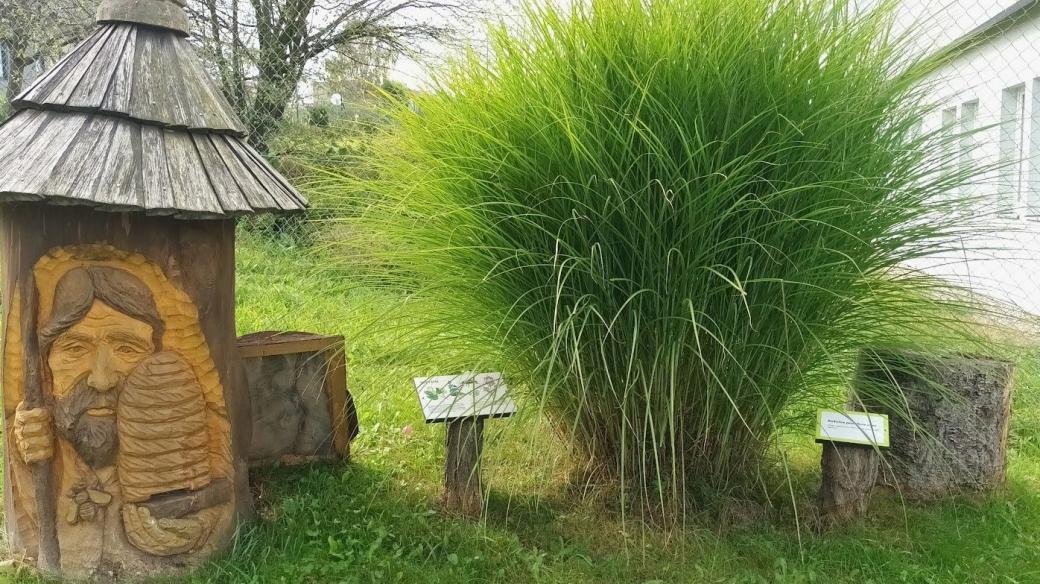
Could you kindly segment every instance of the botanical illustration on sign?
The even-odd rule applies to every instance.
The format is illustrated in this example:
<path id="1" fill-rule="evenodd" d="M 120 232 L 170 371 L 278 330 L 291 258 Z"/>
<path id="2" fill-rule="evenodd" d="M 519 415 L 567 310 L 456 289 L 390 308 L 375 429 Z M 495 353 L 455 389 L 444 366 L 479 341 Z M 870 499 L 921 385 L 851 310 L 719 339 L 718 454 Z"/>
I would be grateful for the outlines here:
<path id="1" fill-rule="evenodd" d="M 511 415 L 516 412 L 516 406 L 508 391 L 500 373 L 464 373 L 458 375 L 415 378 L 414 382 L 422 409 L 427 422 L 441 421 L 469 417 L 499 417 Z"/>
<path id="2" fill-rule="evenodd" d="M 24 370 L 21 358 L 24 343 L 17 325 L 20 299 L 11 307 L 5 347 L 4 405 L 17 531 L 27 546 L 35 542 L 37 518 L 29 464 L 49 460 L 56 481 L 58 539 L 63 570 L 70 574 L 90 573 L 106 565 L 138 570 L 164 558 L 203 550 L 214 531 L 227 529 L 232 509 L 230 434 L 222 387 L 199 324 L 197 310 L 186 295 L 167 280 L 160 268 L 141 257 L 105 246 L 87 245 L 54 250 L 38 262 L 33 273 L 39 297 L 36 335 L 42 372 L 43 407 L 26 408 L 19 391 Z"/>

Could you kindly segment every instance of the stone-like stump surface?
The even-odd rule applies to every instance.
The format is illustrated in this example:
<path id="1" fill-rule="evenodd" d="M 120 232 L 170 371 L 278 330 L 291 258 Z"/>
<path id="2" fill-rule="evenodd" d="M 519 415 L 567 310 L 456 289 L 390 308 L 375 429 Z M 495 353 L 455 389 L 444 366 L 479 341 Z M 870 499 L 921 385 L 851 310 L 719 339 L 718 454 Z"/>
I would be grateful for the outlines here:
<path id="1" fill-rule="evenodd" d="M 879 483 L 896 488 L 907 498 L 926 499 L 956 493 L 987 491 L 1002 486 L 1006 476 L 1006 458 L 1013 374 L 1013 365 L 1005 361 L 973 356 L 940 357 L 904 351 L 874 350 L 865 352 L 861 358 L 857 391 L 870 411 L 889 414 L 890 420 L 890 447 L 883 452 Z"/>

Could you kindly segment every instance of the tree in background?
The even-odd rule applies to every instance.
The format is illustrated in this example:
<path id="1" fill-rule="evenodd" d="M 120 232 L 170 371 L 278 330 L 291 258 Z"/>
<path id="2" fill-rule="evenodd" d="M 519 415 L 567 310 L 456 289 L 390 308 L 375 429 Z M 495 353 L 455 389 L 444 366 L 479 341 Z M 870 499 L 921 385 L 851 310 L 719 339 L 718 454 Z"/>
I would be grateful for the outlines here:
<path id="1" fill-rule="evenodd" d="M 8 104 L 25 88 L 27 74 L 35 65 L 43 69 L 52 60 L 60 56 L 70 44 L 76 43 L 87 36 L 94 26 L 94 16 L 99 0 L 0 0 L 0 43 L 8 53 L 9 76 L 5 99 Z"/>
<path id="2" fill-rule="evenodd" d="M 445 41 L 450 37 L 453 23 L 476 12 L 477 3 L 463 0 L 192 0 L 188 8 L 195 22 L 194 33 L 200 39 L 204 53 L 216 68 L 227 98 L 248 124 L 252 145 L 266 152 L 271 134 L 281 120 L 308 67 L 330 53 L 359 58 L 421 50 L 425 43 Z"/>
<path id="3" fill-rule="evenodd" d="M 388 75 L 399 55 L 390 48 L 377 42 L 362 42 L 337 47 L 336 53 L 325 60 L 322 73 L 317 84 L 324 95 L 340 94 L 345 102 L 362 100 L 369 95 L 374 87 L 384 87 L 389 81 Z"/>

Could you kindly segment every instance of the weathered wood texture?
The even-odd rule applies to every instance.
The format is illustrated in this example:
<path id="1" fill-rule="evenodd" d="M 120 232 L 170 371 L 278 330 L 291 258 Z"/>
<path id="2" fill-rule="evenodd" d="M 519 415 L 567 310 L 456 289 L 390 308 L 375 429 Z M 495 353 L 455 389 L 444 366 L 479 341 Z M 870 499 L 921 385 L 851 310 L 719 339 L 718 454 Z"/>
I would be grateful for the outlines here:
<path id="1" fill-rule="evenodd" d="M 209 76 L 187 40 L 167 31 L 125 24 L 108 24 L 100 26 L 52 69 L 43 75 L 13 101 L 15 108 L 25 108 L 102 113 L 169 129 L 226 133 L 241 137 L 246 133 L 245 127 Z"/>
<path id="2" fill-rule="evenodd" d="M 102 115 L 22 110 L 0 128 L 0 202 L 41 200 L 58 205 L 89 205 L 112 211 L 141 211 L 154 215 L 173 215 L 179 218 L 220 218 L 262 211 L 301 211 L 307 203 L 264 159 L 241 140 L 231 135 L 178 132 Z"/>
<path id="3" fill-rule="evenodd" d="M 187 35 L 189 28 L 188 20 L 184 8 L 187 0 L 104 0 L 99 7 L 97 14 L 97 22 L 134 22 L 167 29 Z"/>
<path id="4" fill-rule="evenodd" d="M 255 333 L 241 337 L 239 343 L 252 403 L 253 437 L 249 451 L 250 463 L 256 465 L 274 461 L 291 464 L 315 461 L 339 461 L 348 457 L 350 441 L 358 434 L 357 414 L 347 387 L 347 370 L 343 336 L 327 336 L 297 332 L 266 332 Z"/>
<path id="5" fill-rule="evenodd" d="M 483 434 L 484 418 L 463 418 L 447 422 L 446 428 L 446 461 L 445 486 L 443 502 L 445 508 L 450 511 L 470 515 L 480 515 L 483 500 L 480 471 L 480 460 L 483 448 Z"/>
<path id="6" fill-rule="evenodd" d="M 38 292 L 33 278 L 26 277 L 6 283 L 5 292 L 14 292 L 16 286 L 20 289 L 22 302 L 19 326 L 24 355 L 22 376 L 24 382 L 22 392 L 24 405 L 28 408 L 39 408 L 45 406 L 40 367 L 40 356 L 36 332 L 38 325 Z M 44 574 L 57 574 L 60 570 L 60 552 L 57 536 L 57 516 L 53 470 L 49 461 L 39 461 L 31 464 L 37 524 L 38 547 L 37 551 L 38 567 Z M 6 266 L 8 262 L 3 262 L 0 266 Z M 5 294 L 4 298 L 11 297 Z"/>
<path id="7" fill-rule="evenodd" d="M 1006 477 L 1007 444 L 1013 380 L 1013 365 L 1008 362 L 972 356 L 942 357 L 902 351 L 864 351 L 855 390 L 870 411 L 889 414 L 890 420 L 890 447 L 884 451 L 880 482 L 898 489 L 904 497 L 921 499 L 939 497 L 952 493 L 990 490 L 1003 485 Z"/>
<path id="8" fill-rule="evenodd" d="M 251 516 L 251 501 L 247 481 L 246 448 L 250 441 L 250 406 L 235 337 L 234 300 L 234 221 L 186 222 L 137 214 L 103 213 L 91 210 L 55 207 L 46 210 L 31 204 L 13 204 L 0 207 L 0 229 L 2 244 L 4 330 L 9 332 L 14 294 L 41 258 L 52 254 L 57 246 L 80 246 L 105 243 L 159 268 L 164 278 L 190 301 L 198 317 L 167 325 L 198 327 L 204 337 L 217 383 L 201 379 L 209 387 L 218 387 L 226 410 L 218 413 L 229 426 L 228 443 L 213 455 L 228 458 L 228 476 L 232 483 L 234 520 L 212 523 L 216 526 L 197 555 L 181 554 L 170 558 L 140 555 L 132 561 L 116 556 L 126 562 L 122 567 L 109 556 L 106 569 L 123 570 L 115 576 L 124 578 L 164 571 L 192 564 L 222 548 L 230 539 L 237 524 Z M 14 549 L 35 555 L 37 542 L 32 524 L 26 522 L 27 511 L 12 494 L 13 483 L 10 457 L 15 454 L 8 443 L 5 459 L 4 499 L 9 542 Z M 88 575 L 93 568 L 81 557 L 65 552 L 66 544 L 78 552 L 98 543 L 87 539 L 80 543 L 62 540 L 62 568 L 68 574 Z M 11 416 L 20 397 L 4 385 L 4 416 Z M 21 343 L 22 334 L 5 336 L 4 356 L 12 353 L 12 343 Z M 66 497 L 65 493 L 55 487 L 54 497 Z M 13 365 L 5 360 L 5 379 Z"/>
<path id="9" fill-rule="evenodd" d="M 821 485 L 818 498 L 821 530 L 827 530 L 839 526 L 864 515 L 869 505 L 870 495 L 878 479 L 879 455 L 875 447 L 824 441 L 821 463 Z"/>

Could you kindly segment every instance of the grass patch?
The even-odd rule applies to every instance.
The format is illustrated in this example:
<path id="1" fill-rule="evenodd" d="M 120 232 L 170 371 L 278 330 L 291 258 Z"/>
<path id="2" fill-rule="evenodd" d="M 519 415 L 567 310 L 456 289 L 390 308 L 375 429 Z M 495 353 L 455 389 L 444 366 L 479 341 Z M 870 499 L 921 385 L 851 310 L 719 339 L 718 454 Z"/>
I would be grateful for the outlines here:
<path id="1" fill-rule="evenodd" d="M 869 520 L 842 533 L 819 537 L 784 520 L 724 528 L 705 516 L 689 515 L 681 526 L 663 529 L 621 520 L 615 497 L 584 489 L 569 476 L 564 450 L 530 407 L 514 419 L 490 422 L 485 472 L 489 491 L 486 517 L 479 522 L 442 515 L 436 508 L 443 474 L 443 425 L 424 426 L 409 378 L 437 368 L 436 354 L 407 368 L 384 356 L 395 349 L 395 334 L 374 333 L 391 311 L 403 322 L 409 317 L 394 294 L 354 285 L 349 274 L 318 270 L 323 262 L 303 251 L 248 236 L 241 237 L 238 257 L 239 333 L 275 328 L 346 334 L 350 351 L 350 386 L 359 405 L 363 432 L 354 445 L 354 460 L 347 465 L 270 469 L 253 476 L 260 520 L 245 528 L 228 554 L 187 577 L 167 580 L 171 584 L 310 584 L 382 582 L 436 583 L 449 581 L 483 583 L 806 583 L 1040 583 L 1040 377 L 1034 368 L 1019 368 L 1014 412 L 1008 489 L 992 496 L 908 508 L 890 496 L 878 496 Z M 797 504 L 808 509 L 815 489 L 819 452 L 808 434 L 792 436 L 789 463 L 795 475 Z M 18 582 L 37 582 L 26 574 Z"/>

